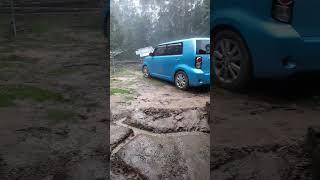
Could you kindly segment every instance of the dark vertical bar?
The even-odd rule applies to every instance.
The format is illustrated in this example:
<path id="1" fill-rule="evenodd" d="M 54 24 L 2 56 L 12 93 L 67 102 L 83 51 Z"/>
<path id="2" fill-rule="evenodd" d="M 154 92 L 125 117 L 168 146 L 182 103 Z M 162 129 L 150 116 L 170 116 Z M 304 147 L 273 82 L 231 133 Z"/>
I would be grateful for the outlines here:
<path id="1" fill-rule="evenodd" d="M 15 38 L 16 36 L 16 23 L 15 14 L 14 1 L 12 0 L 10 1 L 11 9 L 11 17 L 12 15 L 11 19 L 12 18 L 11 23 L 13 30 L 12 28 L 13 32 Z"/>
<path id="2" fill-rule="evenodd" d="M 106 117 L 108 123 L 109 121 L 109 125 L 107 126 L 108 138 L 106 138 L 107 144 L 110 145 L 110 121 L 111 117 L 110 100 L 110 0 L 103 0 L 104 8 L 103 13 L 103 26 L 105 39 L 106 49 L 105 53 L 106 71 L 106 90 L 107 96 L 106 100 L 107 102 L 106 113 Z M 112 172 L 110 171 L 111 169 L 110 164 L 109 162 L 107 166 L 107 168 L 108 172 Z M 111 152 L 108 152 L 108 161 L 110 162 L 110 156 Z M 109 178 L 108 176 L 106 179 L 110 179 L 110 173 L 108 173 Z M 112 149 L 109 146 L 108 150 Z"/>

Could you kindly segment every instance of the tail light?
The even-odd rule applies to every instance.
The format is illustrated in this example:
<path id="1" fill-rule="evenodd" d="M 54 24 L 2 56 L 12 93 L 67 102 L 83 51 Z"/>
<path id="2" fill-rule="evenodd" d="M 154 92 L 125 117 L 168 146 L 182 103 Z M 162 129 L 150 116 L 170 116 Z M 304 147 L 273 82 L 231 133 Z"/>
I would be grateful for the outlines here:
<path id="1" fill-rule="evenodd" d="M 196 57 L 195 62 L 195 66 L 197 69 L 201 69 L 202 65 L 202 57 Z"/>
<path id="2" fill-rule="evenodd" d="M 273 0 L 272 13 L 272 17 L 277 20 L 281 22 L 287 23 L 291 23 L 293 11 L 293 8 L 294 0 Z"/>

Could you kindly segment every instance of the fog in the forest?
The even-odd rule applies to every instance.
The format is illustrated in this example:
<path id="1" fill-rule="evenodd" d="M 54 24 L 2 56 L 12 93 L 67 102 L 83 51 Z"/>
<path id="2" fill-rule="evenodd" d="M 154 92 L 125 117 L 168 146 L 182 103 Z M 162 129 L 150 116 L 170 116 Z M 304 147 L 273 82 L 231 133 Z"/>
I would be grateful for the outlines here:
<path id="1" fill-rule="evenodd" d="M 111 0 L 111 54 L 117 54 L 117 59 L 131 59 L 135 57 L 135 52 L 137 49 L 149 46 L 154 46 L 159 43 L 174 40 L 192 37 L 209 37 L 209 0 L 130 0 Z"/>

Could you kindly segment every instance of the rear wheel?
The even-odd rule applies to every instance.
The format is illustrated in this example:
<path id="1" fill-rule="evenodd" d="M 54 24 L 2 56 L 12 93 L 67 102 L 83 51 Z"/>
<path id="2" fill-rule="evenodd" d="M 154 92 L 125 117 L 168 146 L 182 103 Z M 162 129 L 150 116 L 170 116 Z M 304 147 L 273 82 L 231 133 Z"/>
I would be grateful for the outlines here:
<path id="1" fill-rule="evenodd" d="M 182 71 L 178 71 L 175 76 L 175 84 L 178 89 L 184 90 L 188 89 L 189 85 L 189 81 L 188 77 L 186 73 Z"/>
<path id="2" fill-rule="evenodd" d="M 251 79 L 251 65 L 249 51 L 244 41 L 239 34 L 230 30 L 223 30 L 213 35 L 213 75 L 214 83 L 224 88 L 232 90 L 236 90 L 245 88 L 248 84 Z"/>

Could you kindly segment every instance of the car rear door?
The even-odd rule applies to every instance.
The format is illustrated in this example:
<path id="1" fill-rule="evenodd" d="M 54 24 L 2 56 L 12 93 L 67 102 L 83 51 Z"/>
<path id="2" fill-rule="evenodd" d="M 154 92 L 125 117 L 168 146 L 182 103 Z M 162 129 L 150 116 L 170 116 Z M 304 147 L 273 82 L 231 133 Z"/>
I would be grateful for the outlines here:
<path id="1" fill-rule="evenodd" d="M 201 69 L 206 73 L 210 73 L 210 40 L 196 40 L 196 54 L 197 58 L 198 56 L 202 57 L 202 65 Z"/>

